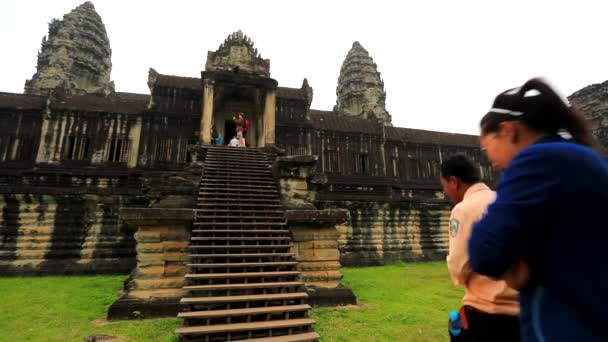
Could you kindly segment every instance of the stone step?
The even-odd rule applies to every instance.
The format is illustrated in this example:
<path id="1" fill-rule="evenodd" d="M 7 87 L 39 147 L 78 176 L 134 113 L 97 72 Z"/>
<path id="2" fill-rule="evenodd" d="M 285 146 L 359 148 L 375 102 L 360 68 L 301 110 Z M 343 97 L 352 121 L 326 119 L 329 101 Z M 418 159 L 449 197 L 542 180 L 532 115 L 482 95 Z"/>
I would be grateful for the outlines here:
<path id="1" fill-rule="evenodd" d="M 201 182 L 201 189 L 204 189 L 206 187 L 211 187 L 216 188 L 221 187 L 218 189 L 232 190 L 249 189 L 253 190 L 257 189 L 264 190 L 277 190 L 276 183 L 272 182 L 273 185 L 261 185 L 243 184 L 239 181 L 238 183 L 227 183 L 205 182 Z"/>
<path id="2" fill-rule="evenodd" d="M 203 176 L 208 175 L 218 175 L 227 176 L 232 175 L 236 177 L 240 176 L 245 177 L 249 175 L 261 177 L 266 176 L 272 176 L 271 170 L 270 168 L 262 170 L 252 170 L 230 169 L 205 169 L 203 175 Z"/>
<path id="3" fill-rule="evenodd" d="M 267 193 L 271 193 L 275 194 L 279 192 L 276 188 L 272 189 L 269 188 L 265 189 L 245 187 L 213 187 L 205 186 L 199 188 L 199 194 L 212 191 L 213 192 L 221 191 L 224 192 L 229 192 L 236 191 L 240 193 L 246 192 Z"/>
<path id="4" fill-rule="evenodd" d="M 197 263 L 187 264 L 188 267 L 205 268 L 222 268 L 245 267 L 265 267 L 288 266 L 294 266 L 298 263 L 294 261 L 289 262 L 260 262 L 238 263 L 223 263 L 203 264 Z"/>
<path id="5" fill-rule="evenodd" d="M 256 219 L 261 219 L 265 218 L 275 220 L 280 219 L 285 220 L 283 215 L 271 216 L 266 215 L 248 216 L 243 216 L 233 215 L 229 216 L 221 215 L 223 216 L 205 215 L 197 215 L 197 218 L 204 219 L 233 219 L 237 220 Z"/>
<path id="6" fill-rule="evenodd" d="M 231 245 L 215 246 L 199 245 L 189 246 L 190 249 L 278 249 L 289 248 L 293 247 L 292 243 L 287 245 Z"/>
<path id="7" fill-rule="evenodd" d="M 251 315 L 270 314 L 288 312 L 308 311 L 312 308 L 307 304 L 301 304 L 299 305 L 293 305 L 277 306 L 263 307 L 239 309 L 219 310 L 184 312 L 178 314 L 178 318 L 189 319 L 187 318 L 204 319 L 223 317 L 230 317 Z"/>
<path id="8" fill-rule="evenodd" d="M 291 237 L 191 237 L 191 241 L 270 241 L 287 240 L 291 240 Z"/>
<path id="9" fill-rule="evenodd" d="M 265 294 L 257 295 L 226 296 L 195 297 L 185 297 L 180 300 L 180 304 L 200 304 L 223 303 L 248 302 L 249 301 L 270 301 L 283 300 L 300 299 L 307 298 L 308 294 L 305 292 L 298 292 L 294 293 Z"/>
<path id="10" fill-rule="evenodd" d="M 236 155 L 222 154 L 224 155 L 216 154 L 211 154 L 213 155 L 209 155 L 205 158 L 206 162 L 208 159 L 209 161 L 214 160 L 230 160 L 241 161 L 244 159 L 258 161 L 268 163 L 270 162 L 266 156 L 259 155 L 261 156 L 251 155 L 248 156 L 244 155 Z"/>
<path id="11" fill-rule="evenodd" d="M 206 202 L 219 203 L 232 203 L 239 202 L 234 200 L 235 199 L 227 198 L 206 197 L 202 198 L 198 198 L 198 204 L 202 204 Z M 280 202 L 278 198 L 276 199 L 255 199 L 251 198 L 253 199 L 247 199 L 246 203 L 240 204 L 241 205 L 246 204 L 251 204 L 250 202 L 269 204 L 276 204 Z M 239 205 L 238 203 L 234 205 Z"/>
<path id="12" fill-rule="evenodd" d="M 204 174 L 201 178 L 200 185 L 207 184 L 226 184 L 229 186 L 237 187 L 237 186 L 250 184 L 255 185 L 259 185 L 276 186 L 276 182 L 273 178 L 271 174 L 253 174 L 231 175 L 224 176 L 221 174 Z"/>
<path id="13" fill-rule="evenodd" d="M 280 329 L 291 328 L 299 326 L 308 326 L 312 325 L 316 322 L 309 318 L 302 318 L 298 319 L 294 319 L 271 321 L 248 323 L 222 324 L 212 325 L 205 325 L 190 327 L 177 328 L 174 333 L 181 335 L 205 335 L 224 332 L 228 333 L 233 332 L 253 330 Z"/>
<path id="14" fill-rule="evenodd" d="M 182 335 L 203 335 L 222 332 L 233 332 L 255 330 L 261 330 L 287 328 L 301 326 L 309 326 L 315 323 L 314 320 L 306 318 L 307 319 L 299 319 L 281 320 L 246 323 L 225 324 L 204 326 L 184 327 L 176 329 L 175 333 Z"/>
<path id="15" fill-rule="evenodd" d="M 210 146 L 206 146 L 208 155 L 211 154 L 252 154 L 265 156 L 266 154 L 262 151 L 260 149 L 248 147 L 241 147 L 239 148 L 228 146 L 208 145 Z"/>
<path id="16" fill-rule="evenodd" d="M 186 274 L 185 277 L 187 279 L 216 279 L 239 278 L 244 278 L 273 277 L 296 276 L 302 273 L 301 272 L 295 271 L 279 271 L 275 272 L 249 272 L 227 273 L 218 273 L 196 274 Z"/>
<path id="17" fill-rule="evenodd" d="M 276 213 L 283 214 L 283 210 L 240 210 L 220 209 L 195 209 L 196 213 L 203 212 L 216 212 L 245 213 Z"/>
<path id="18" fill-rule="evenodd" d="M 233 229 L 216 229 L 218 230 L 208 229 L 204 230 L 200 229 L 195 229 L 190 232 L 194 233 L 207 234 L 212 234 L 216 233 L 221 234 L 275 234 L 285 234 L 290 233 L 288 229 L 279 230 L 265 229 L 261 229 L 257 230 L 253 229 L 245 230 L 239 229 L 241 230 Z"/>
<path id="19" fill-rule="evenodd" d="M 249 187 L 276 187 L 276 182 L 268 177 L 250 179 L 244 178 L 238 179 L 237 183 L 233 178 L 229 177 L 221 177 L 211 176 L 207 177 L 203 176 L 200 183 L 201 185 L 205 184 L 218 185 L 230 187 L 246 186 Z"/>
<path id="20" fill-rule="evenodd" d="M 243 193 L 238 191 L 228 192 L 222 191 L 224 192 L 205 192 L 199 191 L 199 197 L 208 195 L 211 196 L 216 196 L 220 197 L 224 196 L 232 198 L 239 198 L 243 199 L 252 198 L 275 199 L 279 199 L 277 194 L 270 194 L 248 193 Z"/>
<path id="21" fill-rule="evenodd" d="M 183 289 L 189 291 L 206 291 L 229 290 L 238 290 L 257 289 L 268 288 L 297 287 L 304 286 L 304 282 L 266 282 L 264 283 L 253 283 L 231 284 L 222 284 L 204 285 L 200 285 L 184 286 Z"/>
<path id="22" fill-rule="evenodd" d="M 293 257 L 296 255 L 292 253 L 235 253 L 233 254 L 190 254 L 189 257 L 192 258 L 257 258 L 278 257 Z"/>
<path id="23" fill-rule="evenodd" d="M 303 333 L 288 335 L 269 337 L 263 338 L 247 339 L 246 342 L 316 342 L 320 337 L 319 333 L 313 332 L 306 332 L 308 333 Z"/>
<path id="24" fill-rule="evenodd" d="M 246 222 L 242 223 L 236 222 L 194 222 L 194 225 L 203 226 L 286 226 L 286 222 Z"/>
<path id="25" fill-rule="evenodd" d="M 270 164 L 262 162 L 256 163 L 250 161 L 244 160 L 238 160 L 233 161 L 223 160 L 210 160 L 204 162 L 205 169 L 223 169 L 227 167 L 237 167 L 240 169 L 262 169 L 266 170 L 271 168 Z"/>
<path id="26" fill-rule="evenodd" d="M 279 204 L 261 204 L 243 203 L 223 202 L 225 203 L 213 202 L 204 201 L 206 202 L 198 203 L 199 208 L 200 207 L 213 207 L 217 206 L 222 207 L 259 207 L 270 208 L 268 207 L 278 208 L 283 207 Z"/>

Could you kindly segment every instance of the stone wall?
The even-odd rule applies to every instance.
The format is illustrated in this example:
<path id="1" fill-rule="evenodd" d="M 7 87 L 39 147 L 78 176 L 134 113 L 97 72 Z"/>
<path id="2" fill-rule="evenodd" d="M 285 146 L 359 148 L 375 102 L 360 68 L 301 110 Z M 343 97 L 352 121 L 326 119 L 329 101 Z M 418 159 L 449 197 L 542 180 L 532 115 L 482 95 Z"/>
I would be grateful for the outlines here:
<path id="1" fill-rule="evenodd" d="M 0 275 L 29 274 L 124 274 L 129 273 L 135 264 L 135 242 L 132 229 L 121 223 L 118 218 L 118 208 L 128 200 L 121 196 L 104 196 L 88 194 L 76 195 L 59 195 L 1 194 L 0 202 Z"/>
<path id="2" fill-rule="evenodd" d="M 325 208 L 346 208 L 350 214 L 350 222 L 338 226 L 339 238 L 340 259 L 343 266 L 359 266 L 378 265 L 396 261 L 413 261 L 444 260 L 447 253 L 448 240 L 447 229 L 450 213 L 449 207 L 446 203 L 434 202 L 403 201 L 321 202 L 317 204 Z"/>

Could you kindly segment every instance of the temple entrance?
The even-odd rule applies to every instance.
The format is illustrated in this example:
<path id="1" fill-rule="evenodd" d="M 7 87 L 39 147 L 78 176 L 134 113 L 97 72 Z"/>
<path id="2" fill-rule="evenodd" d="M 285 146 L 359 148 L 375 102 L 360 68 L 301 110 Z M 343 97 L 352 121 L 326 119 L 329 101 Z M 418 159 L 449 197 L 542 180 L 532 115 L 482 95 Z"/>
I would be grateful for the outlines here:
<path id="1" fill-rule="evenodd" d="M 236 125 L 233 120 L 225 120 L 224 131 L 225 132 L 224 139 L 224 144 L 229 144 L 230 140 L 235 136 L 236 136 Z"/>

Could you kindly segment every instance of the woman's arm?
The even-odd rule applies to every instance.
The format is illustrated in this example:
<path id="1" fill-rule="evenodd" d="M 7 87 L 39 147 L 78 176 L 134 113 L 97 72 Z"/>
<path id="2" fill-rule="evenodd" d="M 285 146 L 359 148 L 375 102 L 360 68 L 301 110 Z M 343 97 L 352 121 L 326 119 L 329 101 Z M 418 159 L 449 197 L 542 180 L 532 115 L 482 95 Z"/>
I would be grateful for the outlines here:
<path id="1" fill-rule="evenodd" d="M 551 160 L 541 148 L 533 147 L 520 153 L 513 161 L 512 165 L 505 171 L 497 190 L 497 199 L 488 209 L 487 214 L 475 225 L 468 245 L 469 251 L 470 264 L 474 272 L 494 278 L 502 278 L 509 269 L 518 261 L 518 257 L 528 254 L 527 244 L 531 235 L 539 226 L 548 213 L 549 201 L 558 183 Z"/>

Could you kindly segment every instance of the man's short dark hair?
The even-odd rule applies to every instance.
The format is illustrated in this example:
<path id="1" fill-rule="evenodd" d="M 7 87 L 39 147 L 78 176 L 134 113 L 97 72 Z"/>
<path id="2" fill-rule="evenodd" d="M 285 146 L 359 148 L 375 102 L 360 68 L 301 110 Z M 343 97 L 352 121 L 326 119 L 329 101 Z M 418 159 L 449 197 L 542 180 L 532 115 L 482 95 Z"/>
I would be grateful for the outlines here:
<path id="1" fill-rule="evenodd" d="M 462 154 L 456 154 L 443 161 L 441 165 L 441 177 L 446 178 L 453 176 L 459 179 L 463 182 L 469 184 L 477 183 L 481 180 L 479 168 L 477 164 L 472 161 L 466 156 Z"/>

